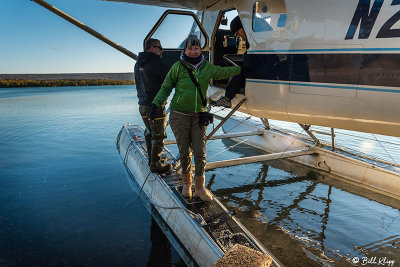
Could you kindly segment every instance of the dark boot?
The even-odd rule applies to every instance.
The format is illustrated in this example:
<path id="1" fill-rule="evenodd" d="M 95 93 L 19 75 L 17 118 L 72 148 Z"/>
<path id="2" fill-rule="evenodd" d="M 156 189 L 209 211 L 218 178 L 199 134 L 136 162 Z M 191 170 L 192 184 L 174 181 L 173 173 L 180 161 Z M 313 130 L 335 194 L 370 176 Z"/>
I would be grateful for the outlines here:
<path id="1" fill-rule="evenodd" d="M 231 100 L 225 96 L 221 96 L 220 99 L 219 99 L 215 101 L 210 101 L 210 105 L 215 106 L 221 106 L 227 108 L 231 108 L 232 106 Z"/>
<path id="2" fill-rule="evenodd" d="M 168 171 L 172 168 L 172 164 L 165 164 L 161 162 L 161 157 L 163 149 L 164 147 L 162 139 L 161 142 L 158 140 L 153 140 L 152 143 L 151 156 L 151 160 L 150 169 L 152 172 L 163 173 Z"/>
<path id="3" fill-rule="evenodd" d="M 148 155 L 148 164 L 150 167 L 151 163 L 151 158 L 152 144 L 151 135 L 146 135 L 145 138 L 146 142 L 146 146 Z M 162 156 L 160 160 L 161 163 L 165 163 L 167 160 L 167 158 L 163 156 Z"/>
<path id="4" fill-rule="evenodd" d="M 152 145 L 152 141 L 151 136 L 149 133 L 148 135 L 145 135 L 146 146 L 148 155 L 148 164 L 150 167 L 151 161 L 151 157 Z M 146 130 L 145 133 L 146 134 Z"/>

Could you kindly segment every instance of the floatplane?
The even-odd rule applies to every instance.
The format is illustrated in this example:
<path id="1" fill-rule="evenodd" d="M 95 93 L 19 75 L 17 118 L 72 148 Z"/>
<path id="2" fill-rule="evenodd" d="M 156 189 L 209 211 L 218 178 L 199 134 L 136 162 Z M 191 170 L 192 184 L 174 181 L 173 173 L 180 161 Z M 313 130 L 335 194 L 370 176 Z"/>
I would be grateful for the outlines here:
<path id="1" fill-rule="evenodd" d="M 249 66 L 244 91 L 236 95 L 231 110 L 208 136 L 208 140 L 230 138 L 269 152 L 264 155 L 207 163 L 206 169 L 210 169 L 285 158 L 326 174 L 345 180 L 398 200 L 400 196 L 400 166 L 395 162 L 380 161 L 351 153 L 335 146 L 335 129 L 341 129 L 400 137 L 400 10 L 400 0 L 343 0 L 337 1 L 289 0 L 206 0 L 202 1 L 134 0 L 105 0 L 172 8 L 164 12 L 144 40 L 155 38 L 160 39 L 164 47 L 163 61 L 170 66 L 177 61 L 182 50 L 182 42 L 188 34 L 197 34 L 202 42 L 203 53 L 212 63 L 223 66 L 243 64 L 244 57 Z M 117 146 L 127 170 L 140 186 L 140 191 L 171 229 L 190 256 L 185 259 L 187 263 L 211 266 L 230 248 L 228 243 L 240 243 L 271 256 L 273 265 L 278 266 L 282 264 L 236 220 L 217 199 L 205 210 L 203 204 L 188 202 L 179 195 L 179 173 L 163 177 L 149 173 L 142 130 L 136 125 L 124 125 L 118 137 Z M 32 0 L 136 60 L 136 55 L 42 0 Z M 245 31 L 250 49 L 244 54 L 246 45 L 227 28 L 232 10 L 239 15 Z M 296 122 L 310 138 L 305 139 L 270 126 L 268 119 Z M 216 99 L 224 93 L 228 80 L 210 82 L 208 93 L 209 99 Z M 328 126 L 331 143 L 323 142 L 317 138 L 313 126 Z M 241 120 L 232 115 L 237 111 L 260 118 L 263 127 Z M 214 230 L 227 221 L 232 231 L 229 235 Z M 165 151 L 171 161 L 176 160 L 175 156 Z M 224 135 L 214 135 L 218 129 L 223 129 Z M 167 140 L 166 144 L 174 144 L 175 140 Z M 174 35 L 173 42 L 165 36 Z M 219 218 L 217 223 L 209 218 Z M 184 30 L 176 31 L 177 25 Z"/>

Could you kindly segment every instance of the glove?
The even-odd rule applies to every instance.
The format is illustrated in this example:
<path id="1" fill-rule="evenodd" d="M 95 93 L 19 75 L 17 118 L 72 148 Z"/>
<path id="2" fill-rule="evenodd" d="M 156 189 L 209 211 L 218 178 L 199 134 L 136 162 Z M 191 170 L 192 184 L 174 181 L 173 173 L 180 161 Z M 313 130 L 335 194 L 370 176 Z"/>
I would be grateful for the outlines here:
<path id="1" fill-rule="evenodd" d="M 207 126 L 212 123 L 213 123 L 213 114 L 208 112 L 199 112 L 199 124 L 202 126 Z"/>
<path id="2" fill-rule="evenodd" d="M 153 121 L 154 121 L 156 117 L 156 114 L 158 107 L 154 104 L 152 102 L 150 110 L 147 115 L 147 117 Z"/>

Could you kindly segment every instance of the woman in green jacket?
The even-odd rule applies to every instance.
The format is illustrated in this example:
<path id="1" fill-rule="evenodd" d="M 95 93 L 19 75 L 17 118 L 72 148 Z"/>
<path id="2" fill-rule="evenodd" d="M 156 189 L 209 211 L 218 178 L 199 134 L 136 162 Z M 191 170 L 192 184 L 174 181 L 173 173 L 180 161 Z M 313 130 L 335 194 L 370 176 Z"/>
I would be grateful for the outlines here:
<path id="1" fill-rule="evenodd" d="M 196 35 L 190 35 L 185 41 L 185 48 L 181 55 L 180 61 L 176 62 L 169 71 L 162 85 L 160 90 L 152 102 L 152 110 L 156 110 L 168 97 L 175 87 L 175 92 L 171 102 L 170 125 L 175 136 L 180 155 L 183 183 L 182 195 L 191 198 L 192 194 L 191 187 L 192 183 L 191 170 L 191 153 L 193 152 L 195 167 L 195 192 L 194 196 L 199 197 L 204 201 L 209 201 L 213 198 L 205 188 L 205 177 L 206 151 L 205 147 L 206 141 L 206 131 L 207 127 L 199 123 L 199 112 L 206 112 L 206 107 L 202 102 L 202 96 L 205 100 L 210 79 L 224 79 L 239 74 L 241 69 L 237 66 L 233 67 L 222 67 L 214 65 L 205 60 L 201 52 L 200 42 Z M 189 74 L 190 70 L 201 89 L 201 97 L 196 87 Z M 152 117 L 152 111 L 148 116 Z"/>

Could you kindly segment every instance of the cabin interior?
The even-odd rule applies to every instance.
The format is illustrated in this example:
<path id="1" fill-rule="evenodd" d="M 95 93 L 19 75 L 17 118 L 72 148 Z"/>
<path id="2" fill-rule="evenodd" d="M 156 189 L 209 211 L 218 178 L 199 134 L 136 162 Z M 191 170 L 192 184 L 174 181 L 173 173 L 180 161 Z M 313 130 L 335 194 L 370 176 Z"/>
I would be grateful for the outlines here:
<path id="1" fill-rule="evenodd" d="M 230 31 L 230 23 L 234 17 L 236 17 L 238 14 L 236 9 L 229 9 L 225 10 L 222 10 L 219 15 L 217 21 L 211 40 L 211 62 L 216 65 L 226 67 L 224 66 L 243 65 L 243 55 L 246 51 L 246 40 L 237 37 Z M 222 88 L 226 88 L 228 84 L 229 80 L 225 79 L 223 80 L 214 80 L 212 85 Z M 240 93 L 244 94 L 244 90 Z"/>
<path id="2" fill-rule="evenodd" d="M 201 13 L 196 15 L 190 12 L 175 10 L 171 10 L 164 13 L 143 41 L 143 47 L 146 40 L 150 38 L 159 39 L 163 47 L 163 52 L 162 59 L 165 64 L 170 67 L 179 59 L 184 47 L 184 41 L 189 34 L 194 34 L 198 36 L 202 44 L 203 53 L 207 60 L 216 65 L 225 67 L 226 66 L 243 65 L 243 55 L 246 51 L 246 41 L 235 36 L 230 30 L 230 22 L 239 14 L 235 8 L 230 8 L 225 10 L 221 10 L 218 14 L 215 25 L 207 25 L 212 29 L 211 34 L 206 34 L 204 28 L 199 26 L 202 20 Z M 226 79 L 224 80 L 213 80 L 212 85 L 222 88 L 226 88 L 230 80 Z M 185 30 L 176 32 L 177 25 L 186 25 Z M 207 39 L 208 37 L 209 50 L 206 45 Z"/>

